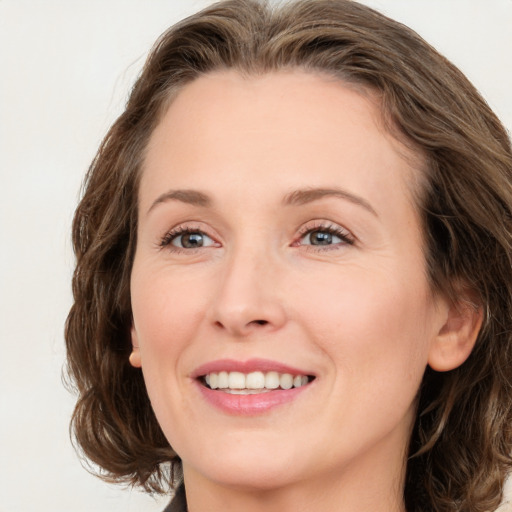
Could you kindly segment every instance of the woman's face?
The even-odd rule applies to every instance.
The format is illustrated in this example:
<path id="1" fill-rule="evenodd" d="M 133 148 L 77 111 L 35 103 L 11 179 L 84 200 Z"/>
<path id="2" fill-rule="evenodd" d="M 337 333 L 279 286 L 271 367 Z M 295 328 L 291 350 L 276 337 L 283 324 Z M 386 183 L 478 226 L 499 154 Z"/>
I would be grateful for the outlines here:
<path id="1" fill-rule="evenodd" d="M 377 101 L 354 91 L 339 81 L 297 71 L 244 78 L 234 72 L 210 73 L 182 89 L 151 137 L 140 184 L 138 242 L 131 280 L 133 319 L 134 365 L 141 364 L 152 406 L 168 440 L 183 460 L 185 475 L 224 484 L 268 488 L 319 478 L 363 475 L 366 483 L 374 472 L 400 474 L 415 413 L 415 397 L 429 357 L 429 349 L 446 317 L 446 303 L 431 295 L 426 277 L 420 225 L 410 192 L 418 169 L 412 168 L 413 156 L 383 131 Z"/>

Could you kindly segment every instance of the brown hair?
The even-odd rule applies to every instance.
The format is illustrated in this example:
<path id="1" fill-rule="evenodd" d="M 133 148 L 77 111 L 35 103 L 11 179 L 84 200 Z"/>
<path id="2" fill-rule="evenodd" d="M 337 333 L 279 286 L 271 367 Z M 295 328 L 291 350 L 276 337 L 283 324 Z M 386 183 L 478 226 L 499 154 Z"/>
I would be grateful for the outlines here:
<path id="1" fill-rule="evenodd" d="M 512 159 L 510 142 L 503 126 L 464 75 L 409 28 L 350 0 L 299 1 L 276 8 L 254 0 L 228 0 L 212 6 L 172 27 L 160 37 L 131 93 L 125 110 L 107 134 L 90 168 L 73 224 L 73 240 L 77 261 L 73 282 L 74 301 L 66 325 L 68 368 L 80 396 L 71 422 L 77 442 L 89 460 L 100 466 L 103 477 L 140 485 L 151 491 L 163 491 L 169 483 L 168 468 L 179 471 L 180 459 L 166 441 L 154 416 L 140 371 L 129 366 L 131 313 L 129 281 L 136 240 L 138 179 L 147 141 L 174 93 L 202 74 L 221 69 L 234 69 L 250 76 L 290 67 L 327 74 L 378 93 L 390 131 L 421 153 L 427 164 L 418 206 L 424 223 L 427 268 L 432 287 L 455 300 L 462 283 L 477 294 L 486 316 L 473 353 L 460 368 L 443 374 L 427 369 L 418 397 L 418 415 L 411 439 L 404 494 L 408 511 L 490 511 L 498 506 L 507 472 L 512 466 L 512 263 L 511 259 Z"/>

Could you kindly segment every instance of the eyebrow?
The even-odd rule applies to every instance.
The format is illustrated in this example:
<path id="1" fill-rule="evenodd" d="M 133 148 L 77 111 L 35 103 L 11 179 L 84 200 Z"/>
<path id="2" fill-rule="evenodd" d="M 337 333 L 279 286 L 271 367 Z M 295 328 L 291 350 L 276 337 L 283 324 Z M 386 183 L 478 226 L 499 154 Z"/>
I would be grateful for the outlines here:
<path id="1" fill-rule="evenodd" d="M 346 200 L 364 208 L 365 209 L 375 216 L 378 217 L 377 213 L 370 203 L 361 197 L 353 194 L 345 190 L 337 188 L 313 188 L 293 191 L 286 195 L 283 201 L 284 205 L 303 205 L 309 203 L 328 197 L 337 197 Z"/>
<path id="2" fill-rule="evenodd" d="M 170 190 L 159 196 L 152 204 L 148 210 L 148 213 L 155 208 L 158 204 L 170 201 L 177 201 L 196 206 L 205 207 L 209 207 L 212 205 L 212 201 L 209 196 L 201 192 L 193 190 Z"/>
<path id="3" fill-rule="evenodd" d="M 362 207 L 378 218 L 378 215 L 370 203 L 361 197 L 339 188 L 312 188 L 292 191 L 285 196 L 283 200 L 284 205 L 298 206 L 310 203 L 328 197 L 337 197 L 348 201 Z M 189 189 L 183 189 L 181 190 L 170 190 L 160 195 L 152 204 L 148 210 L 148 213 L 155 208 L 158 204 L 170 201 L 177 201 L 196 206 L 208 208 L 212 206 L 212 200 L 209 196 L 202 192 Z"/>

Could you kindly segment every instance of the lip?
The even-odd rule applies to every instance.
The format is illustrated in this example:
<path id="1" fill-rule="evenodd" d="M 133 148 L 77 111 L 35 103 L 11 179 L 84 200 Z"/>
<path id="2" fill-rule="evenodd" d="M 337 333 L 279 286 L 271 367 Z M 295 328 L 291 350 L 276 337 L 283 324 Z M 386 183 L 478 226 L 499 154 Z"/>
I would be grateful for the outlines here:
<path id="1" fill-rule="evenodd" d="M 245 361 L 238 361 L 226 359 L 209 362 L 200 366 L 190 375 L 201 396 L 211 405 L 225 413 L 238 416 L 251 416 L 263 414 L 275 408 L 295 401 L 314 384 L 314 380 L 308 384 L 300 387 L 287 390 L 280 389 L 262 393 L 245 395 L 233 394 L 211 389 L 203 385 L 199 378 L 210 373 L 224 371 L 236 371 L 244 373 L 249 373 L 254 371 L 288 373 L 295 375 L 314 375 L 310 372 L 274 361 L 263 359 L 252 359 Z"/>
<path id="2" fill-rule="evenodd" d="M 236 395 L 208 388 L 203 385 L 196 379 L 194 382 L 202 396 L 208 403 L 228 414 L 242 416 L 252 416 L 265 413 L 277 407 L 291 402 L 297 399 L 305 390 L 309 389 L 312 383 L 296 388 L 292 388 L 288 390 L 275 390 L 258 394 L 242 395 Z"/>

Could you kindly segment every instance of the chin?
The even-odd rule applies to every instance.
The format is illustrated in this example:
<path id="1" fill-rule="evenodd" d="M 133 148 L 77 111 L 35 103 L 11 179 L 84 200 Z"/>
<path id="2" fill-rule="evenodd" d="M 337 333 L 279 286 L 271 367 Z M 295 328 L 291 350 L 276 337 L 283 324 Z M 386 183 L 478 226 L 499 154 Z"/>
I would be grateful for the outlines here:
<path id="1" fill-rule="evenodd" d="M 224 463 L 211 468 L 198 468 L 203 471 L 203 476 L 219 485 L 246 492 L 252 492 L 270 491 L 286 487 L 297 481 L 297 475 L 290 473 L 288 464 L 281 463 L 277 465 L 272 464 L 256 467 L 241 460 L 238 466 L 229 466 Z"/>
<path id="2" fill-rule="evenodd" d="M 195 473 L 199 473 L 205 478 L 220 485 L 247 491 L 259 491 L 276 489 L 288 486 L 308 473 L 308 469 L 304 466 L 304 460 L 297 460 L 285 451 L 277 449 L 273 446 L 269 447 L 263 446 L 259 443 L 254 443 L 249 449 L 245 449 L 233 440 L 230 446 L 226 448 L 220 445 L 216 446 L 214 451 L 202 450 L 190 459 L 183 458 L 184 471 L 187 475 L 187 467 L 191 468 Z"/>

